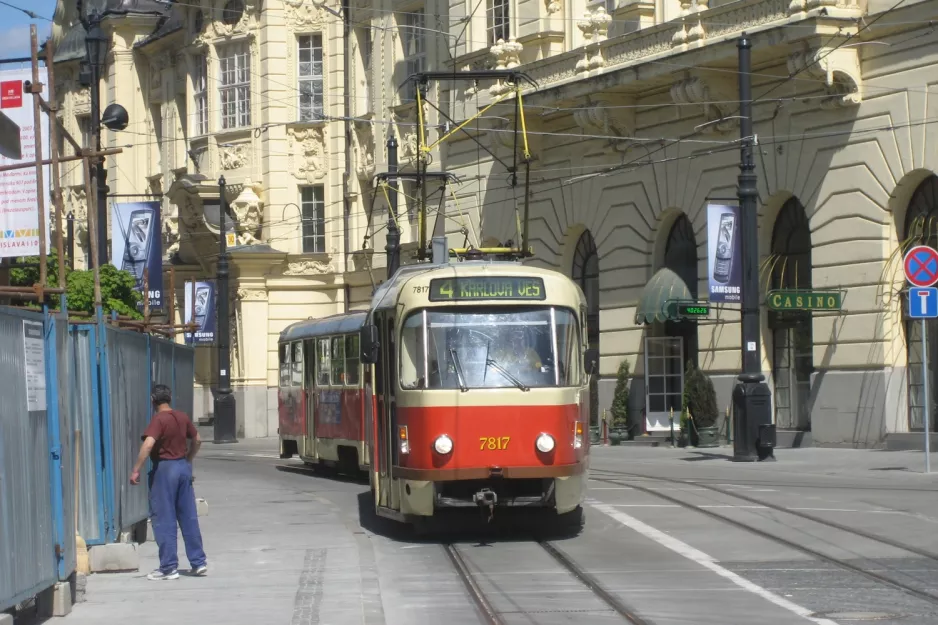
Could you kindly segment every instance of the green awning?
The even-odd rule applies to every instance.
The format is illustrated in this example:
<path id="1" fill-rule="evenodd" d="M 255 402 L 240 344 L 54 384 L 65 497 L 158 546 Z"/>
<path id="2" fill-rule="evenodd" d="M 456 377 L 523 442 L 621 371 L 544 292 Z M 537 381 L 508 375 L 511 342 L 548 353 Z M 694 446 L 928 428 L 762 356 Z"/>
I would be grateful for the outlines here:
<path id="1" fill-rule="evenodd" d="M 694 298 L 684 281 L 673 271 L 667 268 L 662 268 L 655 274 L 644 288 L 636 310 L 635 323 L 640 325 L 671 320 L 676 320 L 676 307 L 668 305 L 669 303 L 680 300 L 691 302 Z"/>

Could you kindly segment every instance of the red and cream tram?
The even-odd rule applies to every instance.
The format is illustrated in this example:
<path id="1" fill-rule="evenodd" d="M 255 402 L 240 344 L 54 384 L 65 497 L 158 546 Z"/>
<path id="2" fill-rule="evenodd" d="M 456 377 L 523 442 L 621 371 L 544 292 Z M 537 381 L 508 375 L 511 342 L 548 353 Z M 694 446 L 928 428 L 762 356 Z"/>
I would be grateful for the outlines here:
<path id="1" fill-rule="evenodd" d="M 366 470 L 367 446 L 364 441 L 363 379 L 359 345 L 360 331 L 367 312 L 362 311 L 293 323 L 281 333 L 279 341 L 279 383 L 278 398 L 280 453 L 281 459 L 297 455 L 308 465 L 336 466 L 347 472 Z"/>
<path id="2" fill-rule="evenodd" d="M 578 525 L 582 522 L 581 505 L 585 494 L 589 449 L 588 422 L 588 373 L 595 364 L 595 354 L 585 352 L 586 302 L 580 287 L 561 273 L 508 262 L 471 261 L 448 264 L 404 266 L 376 291 L 369 310 L 291 325 L 281 336 L 280 434 L 282 454 L 298 453 L 305 461 L 340 460 L 343 448 L 356 451 L 358 462 L 368 464 L 377 515 L 411 523 L 449 508 L 480 507 L 491 513 L 502 507 L 538 508 Z M 321 336 L 340 343 L 346 373 L 354 366 L 357 378 L 346 378 L 336 429 L 327 429 L 319 412 L 322 400 L 307 408 L 303 389 L 320 390 L 320 371 L 335 371 L 336 347 Z M 334 390 L 335 374 L 323 379 L 322 389 Z M 315 351 L 321 342 L 330 352 Z"/>

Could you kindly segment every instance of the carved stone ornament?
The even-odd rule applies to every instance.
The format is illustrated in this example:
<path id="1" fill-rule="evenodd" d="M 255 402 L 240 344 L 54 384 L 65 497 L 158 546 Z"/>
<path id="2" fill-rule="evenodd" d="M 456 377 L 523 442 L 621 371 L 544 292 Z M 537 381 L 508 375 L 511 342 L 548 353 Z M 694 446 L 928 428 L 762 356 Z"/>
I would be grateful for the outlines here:
<path id="1" fill-rule="evenodd" d="M 253 3 L 249 2 L 245 2 L 240 8 L 236 7 L 242 0 L 222 0 L 217 8 L 216 14 L 223 19 L 214 19 L 211 26 L 213 33 L 218 37 L 225 37 L 230 35 L 243 33 L 249 31 L 249 22 L 253 19 L 254 9 Z M 234 15 L 238 19 L 231 19 Z"/>
<path id="2" fill-rule="evenodd" d="M 732 103 L 737 97 L 728 82 L 721 78 L 709 78 L 705 80 L 698 77 L 690 77 L 678 81 L 672 85 L 670 92 L 673 100 L 676 104 L 700 104 L 703 110 L 705 121 L 708 125 L 700 130 L 704 133 L 726 132 L 737 126 L 738 119 L 723 119 L 731 115 L 733 108 Z"/>
<path id="3" fill-rule="evenodd" d="M 858 48 L 834 47 L 823 47 L 816 50 L 809 49 L 798 51 L 788 57 L 788 69 L 790 74 L 803 73 L 811 78 L 824 80 L 829 97 L 824 99 L 821 104 L 823 108 L 835 108 L 856 105 L 862 102 L 862 77 Z"/>
<path id="4" fill-rule="evenodd" d="M 619 107 L 612 102 L 601 100 L 573 111 L 573 120 L 584 133 L 595 133 L 610 138 L 616 136 L 628 139 L 634 138 L 636 130 L 635 115 L 635 108 Z"/>
<path id="5" fill-rule="evenodd" d="M 70 212 L 74 215 L 76 235 L 81 246 L 84 247 L 88 244 L 88 221 L 87 204 L 84 185 L 63 188 L 64 212 L 65 217 Z"/>
<path id="6" fill-rule="evenodd" d="M 334 268 L 331 263 L 309 260 L 302 260 L 288 263 L 287 267 L 283 270 L 283 275 L 290 276 L 324 275 L 325 274 L 334 273 Z"/>
<path id="7" fill-rule="evenodd" d="M 691 43 L 705 38 L 706 34 L 705 29 L 698 14 L 708 9 L 708 4 L 709 0 L 682 0 L 680 17 L 681 23 L 681 28 L 675 32 L 671 40 L 675 46 Z"/>
<path id="8" fill-rule="evenodd" d="M 374 130 L 372 122 L 356 124 L 355 131 L 353 135 L 356 172 L 359 178 L 364 179 L 369 179 L 373 177 L 375 172 L 375 151 Z"/>
<path id="9" fill-rule="evenodd" d="M 263 221 L 263 204 L 257 192 L 261 188 L 248 179 L 243 185 L 243 189 L 237 198 L 231 203 L 231 207 L 237 220 L 238 240 L 239 245 L 254 245 L 259 243 L 257 237 Z"/>
<path id="10" fill-rule="evenodd" d="M 263 289 L 254 289 L 241 287 L 237 291 L 237 298 L 241 301 L 266 301 L 268 297 L 267 291 Z"/>
<path id="11" fill-rule="evenodd" d="M 170 203 L 166 212 L 163 217 L 162 230 L 165 253 L 167 257 L 171 257 L 178 252 L 180 243 L 178 208 L 175 204 Z"/>
<path id="12" fill-rule="evenodd" d="M 490 53 L 495 59 L 496 63 L 495 70 L 501 70 L 513 69 L 521 65 L 521 60 L 520 56 L 523 50 L 523 45 L 514 40 L 514 38 L 510 38 L 507 42 L 502 39 L 498 40 L 495 45 L 490 48 Z M 490 87 L 489 92 L 492 96 L 497 96 L 508 92 L 512 88 L 500 80 Z"/>
<path id="13" fill-rule="evenodd" d="M 248 151 L 247 146 L 241 144 L 221 148 L 220 153 L 220 163 L 223 170 L 230 170 L 242 168 L 248 163 Z"/>
<path id="14" fill-rule="evenodd" d="M 285 20 L 288 28 L 295 31 L 312 30 L 321 30 L 325 24 L 326 18 L 326 13 L 323 7 L 324 2 L 316 2 L 312 0 L 284 0 L 285 12 Z"/>
<path id="15" fill-rule="evenodd" d="M 545 0 L 545 4 L 548 15 L 552 15 L 557 13 L 561 11 L 563 7 L 561 0 Z"/>
<path id="16" fill-rule="evenodd" d="M 584 56 L 576 63 L 576 71 L 581 72 L 593 70 L 603 67 L 606 63 L 599 44 L 608 38 L 608 31 L 612 18 L 606 11 L 605 6 L 600 5 L 591 11 L 587 11 L 582 19 L 577 22 L 577 26 L 583 34 L 586 44 L 584 48 Z"/>
<path id="17" fill-rule="evenodd" d="M 83 88 L 73 92 L 73 106 L 77 114 L 86 113 L 90 110 L 90 92 L 89 88 Z"/>
<path id="18" fill-rule="evenodd" d="M 324 159 L 324 136 L 322 128 L 295 128 L 291 127 L 287 129 L 288 145 L 288 166 L 294 177 L 310 184 L 323 179 L 326 174 Z"/>

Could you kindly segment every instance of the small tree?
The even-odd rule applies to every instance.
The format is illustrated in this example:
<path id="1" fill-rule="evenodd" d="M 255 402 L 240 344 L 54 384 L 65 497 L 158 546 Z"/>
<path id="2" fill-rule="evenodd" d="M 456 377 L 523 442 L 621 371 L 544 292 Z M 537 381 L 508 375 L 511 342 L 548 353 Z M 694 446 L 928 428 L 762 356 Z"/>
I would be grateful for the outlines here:
<path id="1" fill-rule="evenodd" d="M 684 385 L 684 392 L 685 410 L 689 410 L 697 428 L 711 427 L 715 425 L 718 415 L 718 410 L 715 390 L 711 379 L 691 362 L 688 362 L 685 374 Z"/>
<path id="2" fill-rule="evenodd" d="M 611 412 L 613 417 L 613 427 L 628 427 L 629 402 L 630 362 L 625 358 L 619 365 L 617 373 L 617 379 L 611 408 Z"/>
<path id="3" fill-rule="evenodd" d="M 110 264 L 105 264 L 100 269 L 99 275 L 102 298 L 102 308 L 107 315 L 113 311 L 137 319 L 143 318 L 136 306 L 141 299 L 141 294 L 134 290 L 135 282 L 133 275 Z M 94 313 L 94 281 L 93 270 L 70 270 L 66 265 L 66 296 L 67 306 L 70 311 Z M 39 280 L 39 257 L 34 257 L 16 258 L 17 262 L 28 266 L 11 269 L 10 276 L 12 286 L 34 286 Z M 51 251 L 47 258 L 48 286 L 58 286 L 58 268 L 56 251 Z M 51 308 L 58 309 L 58 297 L 52 297 L 49 302 Z"/>

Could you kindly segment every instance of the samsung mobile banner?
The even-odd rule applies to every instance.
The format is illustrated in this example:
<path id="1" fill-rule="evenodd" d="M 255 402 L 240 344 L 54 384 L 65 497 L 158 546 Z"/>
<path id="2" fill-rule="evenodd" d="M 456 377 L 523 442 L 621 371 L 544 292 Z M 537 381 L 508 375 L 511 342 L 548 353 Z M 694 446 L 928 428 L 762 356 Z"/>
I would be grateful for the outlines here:
<path id="1" fill-rule="evenodd" d="M 188 324 L 194 320 L 195 324 L 195 332 L 185 332 L 185 340 L 187 344 L 198 345 L 214 344 L 216 329 L 216 293 L 214 280 L 207 281 L 185 282 L 184 323 Z"/>
<path id="2" fill-rule="evenodd" d="M 119 203 L 112 204 L 111 225 L 112 263 L 119 269 L 127 271 L 135 277 L 135 289 L 144 297 L 148 297 L 150 308 L 161 309 L 163 305 L 162 298 L 162 253 L 160 221 L 160 202 L 156 201 L 147 202 Z M 147 274 L 146 290 L 144 276 L 145 269 Z M 143 299 L 137 306 L 142 309 Z"/>
<path id="3" fill-rule="evenodd" d="M 32 166 L 0 173 L 0 257 L 39 256 L 39 197 L 37 189 L 36 168 Z M 0 155 L 0 166 L 35 161 L 36 148 L 32 96 L 23 89 L 23 81 L 32 79 L 32 69 L 0 70 L 0 110 L 13 122 L 19 126 L 22 160 L 13 160 Z M 50 168 L 47 164 L 43 169 L 42 193 L 46 228 L 46 249 L 51 251 L 50 236 Z M 40 128 L 43 159 L 50 158 L 48 116 L 42 113 Z M 48 84 L 46 68 L 40 68 L 40 82 Z"/>
<path id="4" fill-rule="evenodd" d="M 709 204 L 707 208 L 708 224 L 708 277 L 709 299 L 710 303 L 741 303 L 741 265 L 742 261 L 739 231 L 739 207 L 735 206 Z"/>

